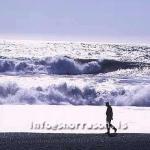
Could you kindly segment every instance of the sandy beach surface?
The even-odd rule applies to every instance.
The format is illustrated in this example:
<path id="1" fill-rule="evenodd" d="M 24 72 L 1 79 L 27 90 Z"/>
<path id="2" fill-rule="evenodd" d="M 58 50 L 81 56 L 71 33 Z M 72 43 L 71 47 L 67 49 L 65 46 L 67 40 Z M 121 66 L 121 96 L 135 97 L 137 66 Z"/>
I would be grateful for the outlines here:
<path id="1" fill-rule="evenodd" d="M 57 133 L 86 134 L 97 134 L 101 133 L 102 134 L 106 132 L 106 119 L 105 117 L 106 107 L 102 106 L 78 106 L 64 105 L 60 106 L 52 105 L 43 105 L 45 106 L 39 105 L 0 105 L 0 116 L 1 120 L 0 125 L 0 133 L 8 132 L 39 133 Z M 112 124 L 118 129 L 117 133 L 150 133 L 150 107 L 125 107 L 113 106 L 114 118 L 113 116 Z"/>
<path id="2" fill-rule="evenodd" d="M 65 150 L 115 150 L 149 150 L 150 144 L 150 134 L 129 134 L 131 133 L 126 134 L 122 133 L 123 134 L 113 134 L 109 136 L 105 134 L 54 134 L 28 133 L 1 133 L 0 136 L 0 149 L 3 150 L 8 150 L 12 149 L 17 150 Z"/>
<path id="3" fill-rule="evenodd" d="M 0 109 L 1 114 L 0 115 L 1 119 L 0 128 L 0 150 L 64 150 L 150 150 L 150 129 L 149 125 L 150 121 L 150 111 L 149 107 L 113 107 L 114 113 L 114 117 L 113 124 L 118 128 L 117 134 L 111 134 L 111 136 L 105 135 L 106 129 L 96 130 L 95 128 L 89 129 L 90 125 L 97 123 L 103 123 L 105 126 L 105 114 L 106 108 L 102 106 L 77 106 L 79 107 L 71 106 L 18 106 L 1 106 Z M 83 128 L 73 130 L 72 128 L 59 130 L 53 129 L 47 129 L 48 124 L 51 125 L 58 123 L 66 123 L 70 128 L 70 124 L 79 123 L 82 125 L 82 123 L 86 123 L 88 128 L 82 129 Z M 124 127 L 124 123 L 129 126 L 126 130 Z M 34 129 L 31 129 L 32 122 L 34 123 Z M 120 127 L 117 126 L 119 121 L 121 123 Z M 35 128 L 38 124 L 41 128 Z"/>

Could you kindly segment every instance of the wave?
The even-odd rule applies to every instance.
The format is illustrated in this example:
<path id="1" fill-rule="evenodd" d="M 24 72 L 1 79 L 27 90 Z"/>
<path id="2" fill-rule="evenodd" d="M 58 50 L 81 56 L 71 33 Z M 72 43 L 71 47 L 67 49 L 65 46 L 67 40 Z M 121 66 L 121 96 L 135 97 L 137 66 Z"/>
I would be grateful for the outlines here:
<path id="1" fill-rule="evenodd" d="M 88 104 L 92 104 L 93 99 L 97 98 L 96 97 L 96 93 L 95 89 L 89 87 L 85 87 L 82 89 L 81 89 L 78 87 L 72 85 L 68 85 L 65 83 L 63 83 L 59 85 L 51 85 L 45 88 L 39 86 L 35 88 L 26 89 L 18 86 L 16 83 L 6 83 L 2 85 L 0 85 L 0 103 L 3 104 L 57 104 L 55 105 L 64 104 L 70 104 L 77 105 Z"/>
<path id="2" fill-rule="evenodd" d="M 149 85 L 145 86 L 138 86 L 127 88 L 116 88 L 115 90 L 109 91 L 97 91 L 95 88 L 87 86 L 83 87 L 82 88 L 77 86 L 69 85 L 66 83 L 64 83 L 57 85 L 54 84 L 44 88 L 40 86 L 32 88 L 27 89 L 19 86 L 15 83 L 6 83 L 0 85 L 0 104 L 30 104 L 30 105 L 35 104 L 39 104 L 60 105 L 65 104 L 78 105 L 104 105 L 106 101 L 109 101 L 112 105 L 121 106 L 150 106 L 150 87 Z"/>
<path id="3" fill-rule="evenodd" d="M 137 68 L 150 67 L 150 64 L 146 63 L 132 62 L 128 62 L 112 60 L 103 59 L 105 60 L 91 59 L 75 59 L 67 57 L 51 57 L 53 58 L 48 57 L 50 58 L 38 59 L 30 59 L 22 58 L 14 59 L 0 58 L 0 73 L 5 73 L 24 74 L 48 74 L 67 75 L 73 75 L 90 74 L 94 74 L 112 72 L 121 69 L 130 69 Z"/>
<path id="4" fill-rule="evenodd" d="M 124 94 L 122 94 L 118 95 L 115 99 L 114 98 L 112 103 L 115 105 L 124 106 L 140 106 L 149 107 L 150 105 L 150 86 L 148 85 L 144 86 L 141 86 L 135 87 L 129 90 L 129 89 L 124 92 Z"/>

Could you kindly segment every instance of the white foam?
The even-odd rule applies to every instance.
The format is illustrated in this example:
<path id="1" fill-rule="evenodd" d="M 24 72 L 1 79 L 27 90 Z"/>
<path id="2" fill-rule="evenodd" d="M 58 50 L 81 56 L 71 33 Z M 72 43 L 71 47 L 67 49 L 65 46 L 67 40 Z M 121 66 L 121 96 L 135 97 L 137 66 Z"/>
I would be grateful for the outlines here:
<path id="1" fill-rule="evenodd" d="M 55 78 L 46 76 L 40 77 L 34 77 L 34 78 L 27 76 L 23 77 L 9 76 L 2 76 L 0 84 L 0 103 L 3 104 L 53 104 L 59 105 L 63 104 L 84 105 L 103 105 L 105 101 L 110 101 L 112 105 L 131 106 L 150 106 L 150 96 L 149 92 L 150 88 L 149 84 L 129 84 L 124 86 L 124 84 L 119 84 L 112 80 L 104 81 L 99 81 L 99 84 L 96 79 L 94 82 L 89 79 L 91 78 L 77 78 L 79 77 L 69 78 L 62 77 L 60 78 L 55 76 Z"/>

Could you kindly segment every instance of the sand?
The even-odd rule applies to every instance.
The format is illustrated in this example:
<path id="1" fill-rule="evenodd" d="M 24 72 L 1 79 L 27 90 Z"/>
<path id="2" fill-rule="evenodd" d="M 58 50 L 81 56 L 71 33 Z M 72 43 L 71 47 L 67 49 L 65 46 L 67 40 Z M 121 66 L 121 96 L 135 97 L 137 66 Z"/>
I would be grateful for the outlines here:
<path id="1" fill-rule="evenodd" d="M 44 150 L 95 150 L 149 150 L 150 148 L 150 134 L 129 134 L 131 133 L 123 134 L 125 133 L 119 134 L 113 134 L 109 136 L 105 134 L 54 134 L 28 133 L 1 133 L 0 136 L 0 149 L 5 150 L 13 149 L 18 150 L 39 150 L 37 149 Z"/>
<path id="2" fill-rule="evenodd" d="M 46 133 L 89 133 L 94 134 L 105 133 L 107 130 L 102 128 L 106 126 L 106 116 L 105 114 L 106 110 L 106 106 L 78 106 L 64 105 L 60 106 L 50 105 L 0 105 L 0 118 L 1 119 L 0 126 L 0 133 L 7 132 L 15 132 Z M 114 114 L 112 123 L 117 127 L 119 133 L 150 133 L 150 107 L 128 107 L 130 106 L 125 107 L 113 106 Z M 64 126 L 65 124 L 70 128 L 61 128 L 62 123 Z M 55 125 L 59 125 L 57 129 L 53 128 L 50 129 L 49 127 L 55 127 Z M 41 128 L 36 128 L 38 124 Z M 71 127 L 75 125 L 75 129 L 71 128 Z M 79 123 L 80 127 L 78 129 L 77 126 Z M 86 124 L 85 128 L 82 127 Z M 98 129 L 95 128 L 98 127 Z"/>

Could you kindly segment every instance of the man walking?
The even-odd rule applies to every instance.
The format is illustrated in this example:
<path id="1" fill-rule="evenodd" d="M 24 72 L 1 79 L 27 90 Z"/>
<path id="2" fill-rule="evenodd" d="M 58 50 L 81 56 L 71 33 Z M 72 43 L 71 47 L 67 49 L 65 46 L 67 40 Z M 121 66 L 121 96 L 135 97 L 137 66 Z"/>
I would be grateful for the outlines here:
<path id="1" fill-rule="evenodd" d="M 107 103 L 106 101 L 106 108 L 107 106 L 106 115 L 106 122 L 107 134 L 110 134 L 110 128 L 112 128 L 116 134 L 117 129 L 111 124 L 111 120 L 113 120 L 113 111 L 111 106 L 108 101 Z"/>

